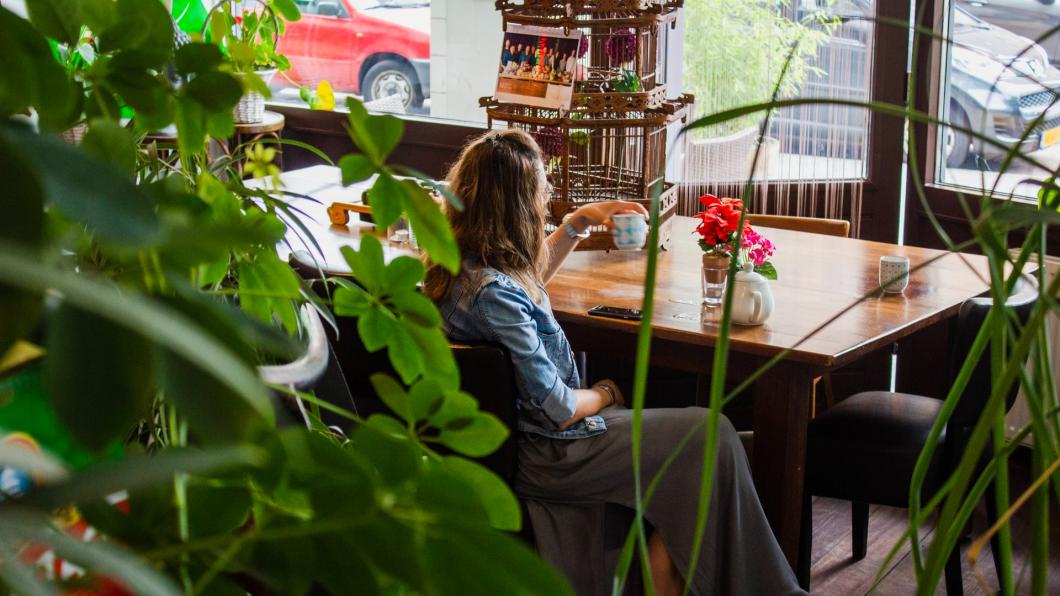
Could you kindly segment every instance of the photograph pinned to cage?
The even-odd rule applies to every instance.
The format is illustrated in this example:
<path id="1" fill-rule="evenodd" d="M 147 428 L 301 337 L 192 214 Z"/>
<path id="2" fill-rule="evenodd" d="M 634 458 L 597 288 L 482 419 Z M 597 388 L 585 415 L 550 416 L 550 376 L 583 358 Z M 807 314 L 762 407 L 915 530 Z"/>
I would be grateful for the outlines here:
<path id="1" fill-rule="evenodd" d="M 500 101 L 554 109 L 569 110 L 573 94 L 574 83 L 579 77 L 578 55 L 582 34 L 580 30 L 572 30 L 565 33 L 563 29 L 509 24 L 503 38 L 495 97 Z"/>

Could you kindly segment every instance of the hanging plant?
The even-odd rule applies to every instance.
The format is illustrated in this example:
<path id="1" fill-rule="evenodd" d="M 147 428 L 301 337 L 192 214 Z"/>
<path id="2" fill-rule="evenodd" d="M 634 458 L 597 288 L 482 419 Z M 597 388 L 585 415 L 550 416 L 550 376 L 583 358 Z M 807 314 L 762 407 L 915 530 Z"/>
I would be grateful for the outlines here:
<path id="1" fill-rule="evenodd" d="M 557 127 L 549 126 L 534 132 L 532 136 L 537 143 L 546 161 L 550 161 L 554 158 L 559 157 L 563 151 L 563 139 L 561 131 Z"/>
<path id="2" fill-rule="evenodd" d="M 636 58 L 637 42 L 635 34 L 627 29 L 611 32 L 605 43 L 605 52 L 612 64 L 624 64 L 632 61 Z"/>

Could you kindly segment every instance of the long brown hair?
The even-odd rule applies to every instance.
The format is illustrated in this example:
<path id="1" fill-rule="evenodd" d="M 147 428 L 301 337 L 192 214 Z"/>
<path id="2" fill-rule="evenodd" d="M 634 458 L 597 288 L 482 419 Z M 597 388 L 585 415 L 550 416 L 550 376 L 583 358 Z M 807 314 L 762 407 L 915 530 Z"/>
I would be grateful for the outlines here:
<path id="1" fill-rule="evenodd" d="M 520 283 L 536 301 L 540 299 L 539 283 L 544 246 L 547 187 L 539 147 L 532 137 L 523 131 L 508 129 L 487 132 L 464 147 L 458 160 L 450 170 L 447 180 L 450 190 L 463 200 L 463 210 L 458 210 L 447 203 L 444 208 L 462 257 L 505 273 Z M 425 281 L 425 293 L 431 299 L 437 301 L 445 297 L 453 281 L 452 275 L 442 267 L 434 265 L 429 268 Z"/>

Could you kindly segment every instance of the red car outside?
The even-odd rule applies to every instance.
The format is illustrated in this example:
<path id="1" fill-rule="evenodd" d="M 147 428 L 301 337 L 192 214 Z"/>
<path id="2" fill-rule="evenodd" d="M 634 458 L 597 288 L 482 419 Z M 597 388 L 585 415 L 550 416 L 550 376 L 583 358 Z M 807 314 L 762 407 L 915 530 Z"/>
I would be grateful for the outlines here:
<path id="1" fill-rule="evenodd" d="M 401 97 L 405 107 L 419 107 L 429 95 L 430 19 L 430 4 L 424 0 L 296 0 L 303 14 L 299 21 L 289 22 L 277 50 L 288 57 L 292 67 L 276 79 L 275 83 L 283 83 L 285 79 L 294 84 L 314 87 L 320 80 L 327 80 L 335 91 L 358 94 L 368 101 L 395 95 Z"/>

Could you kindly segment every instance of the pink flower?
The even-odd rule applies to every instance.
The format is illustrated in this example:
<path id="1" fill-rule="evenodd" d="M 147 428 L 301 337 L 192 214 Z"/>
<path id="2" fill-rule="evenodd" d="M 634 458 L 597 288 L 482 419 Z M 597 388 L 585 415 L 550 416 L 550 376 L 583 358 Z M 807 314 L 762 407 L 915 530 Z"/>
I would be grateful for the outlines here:
<path id="1" fill-rule="evenodd" d="M 746 249 L 748 257 L 756 267 L 760 266 L 774 254 L 775 250 L 775 246 L 771 241 L 747 226 L 744 231 L 742 238 L 742 248 Z"/>

